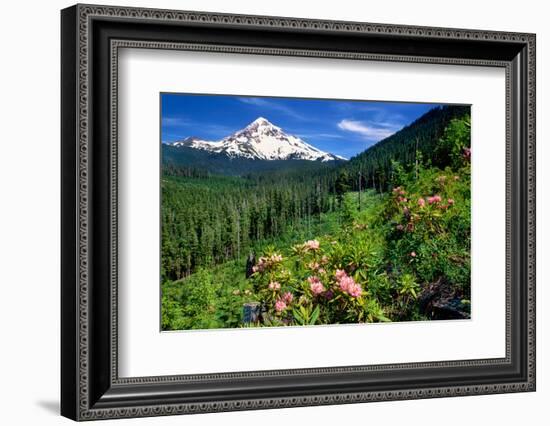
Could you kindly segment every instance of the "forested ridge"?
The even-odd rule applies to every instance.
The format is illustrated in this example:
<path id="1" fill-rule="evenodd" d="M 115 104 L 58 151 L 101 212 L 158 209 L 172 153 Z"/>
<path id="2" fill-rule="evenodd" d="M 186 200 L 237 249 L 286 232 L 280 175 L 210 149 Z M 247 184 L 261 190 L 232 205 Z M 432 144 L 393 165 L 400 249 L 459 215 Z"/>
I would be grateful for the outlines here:
<path id="1" fill-rule="evenodd" d="M 303 321 L 335 322 L 413 319 L 419 317 L 410 306 L 420 289 L 418 281 L 433 283 L 445 275 L 454 279 L 452 294 L 465 300 L 470 299 L 466 283 L 469 279 L 469 158 L 465 159 L 464 149 L 469 149 L 469 107 L 448 106 L 433 109 L 408 126 L 345 163 L 326 164 L 312 161 L 286 160 L 284 168 L 267 165 L 247 166 L 248 161 L 240 161 L 218 168 L 224 175 L 215 174 L 212 167 L 204 167 L 203 158 L 196 162 L 179 161 L 173 147 L 163 147 L 162 206 L 162 241 L 163 329 L 240 326 L 242 303 L 252 300 L 273 304 L 274 313 L 264 325 L 281 325 Z M 291 316 L 284 317 L 274 306 L 284 300 L 265 295 L 259 282 L 268 278 L 267 286 L 277 276 L 277 285 L 287 281 L 289 293 L 298 296 L 297 284 L 283 274 L 287 268 L 296 268 L 306 257 L 312 265 L 321 262 L 314 249 L 300 254 L 289 250 L 294 244 L 315 238 L 323 240 L 323 235 L 335 244 L 323 255 L 334 262 L 334 272 L 339 264 L 351 280 L 370 282 L 372 289 L 386 279 L 387 294 L 380 290 L 380 297 L 362 300 L 371 307 L 353 305 L 353 313 L 342 314 L 313 302 L 307 307 L 302 303 Z M 294 255 L 293 266 L 271 265 L 273 274 L 269 278 L 257 272 L 249 280 L 245 277 L 247 257 L 253 252 L 255 262 L 264 253 L 279 256 L 286 250 L 288 256 Z M 354 255 L 380 262 L 376 276 L 371 266 L 362 272 L 358 266 L 346 266 L 341 261 L 348 255 L 334 252 L 336 245 L 345 241 Z M 405 185 L 424 201 L 422 194 L 439 197 L 426 208 L 409 205 L 413 200 Z M 455 260 L 455 266 L 443 263 L 434 250 L 447 251 Z M 391 285 L 410 286 L 407 296 L 393 296 Z M 405 223 L 397 223 L 394 202 L 401 208 L 398 216 L 409 217 Z M 435 238 L 429 253 L 424 253 L 424 238 Z M 226 307 L 209 315 L 202 310 L 212 310 L 222 300 Z M 430 266 L 418 263 L 420 254 L 431 257 Z M 191 286 L 202 289 L 202 296 L 188 294 Z M 190 312 L 183 306 L 193 300 L 196 311 Z M 399 265 L 406 250 L 410 250 L 404 268 Z M 379 246 L 375 255 L 368 250 L 375 240 Z M 435 240 L 438 235 L 446 235 L 438 249 Z M 215 293 L 216 281 L 227 281 Z M 454 205 L 457 199 L 462 201 L 461 211 Z M 414 207 L 418 209 L 415 217 L 410 215 Z M 325 274 L 331 268 L 328 263 L 323 269 Z M 273 275 L 278 267 L 283 276 Z M 306 280 L 304 285 L 313 288 L 313 284 Z M 444 186 L 437 179 L 448 182 Z"/>

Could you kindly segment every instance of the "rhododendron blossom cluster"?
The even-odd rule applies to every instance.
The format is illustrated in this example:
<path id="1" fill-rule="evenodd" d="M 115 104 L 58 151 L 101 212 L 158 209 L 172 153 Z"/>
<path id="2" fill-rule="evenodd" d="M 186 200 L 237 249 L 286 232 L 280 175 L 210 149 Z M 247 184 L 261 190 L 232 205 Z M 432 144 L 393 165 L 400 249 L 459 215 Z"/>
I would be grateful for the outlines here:
<path id="1" fill-rule="evenodd" d="M 348 294 L 353 297 L 360 297 L 362 294 L 362 290 L 361 286 L 354 281 L 352 277 L 348 276 L 344 270 L 337 270 L 335 274 L 340 290 Z"/>
<path id="2" fill-rule="evenodd" d="M 269 283 L 268 288 L 271 290 L 276 291 L 280 290 L 281 286 L 279 282 L 275 281 L 273 281 Z"/>
<path id="3" fill-rule="evenodd" d="M 287 307 L 287 305 L 284 300 L 280 299 L 278 299 L 275 303 L 275 309 L 277 312 L 281 312 L 285 310 Z"/>
<path id="4" fill-rule="evenodd" d="M 320 248 L 320 244 L 319 241 L 315 240 L 310 240 L 304 243 L 304 248 L 307 250 L 317 250 Z"/>
<path id="5" fill-rule="evenodd" d="M 270 268 L 281 262 L 282 262 L 283 258 L 280 254 L 275 253 L 268 257 L 260 257 L 257 264 L 252 267 L 252 270 L 254 273 L 259 272 L 264 272 L 265 270 Z"/>
<path id="6" fill-rule="evenodd" d="M 430 204 L 439 203 L 443 200 L 442 199 L 440 195 L 433 195 L 435 196 L 428 197 L 428 203 Z"/>
<path id="7" fill-rule="evenodd" d="M 322 293 L 326 290 L 324 286 L 318 277 L 314 276 L 310 277 L 309 276 L 307 280 L 310 284 L 310 288 L 312 292 L 314 295 L 318 295 Z"/>

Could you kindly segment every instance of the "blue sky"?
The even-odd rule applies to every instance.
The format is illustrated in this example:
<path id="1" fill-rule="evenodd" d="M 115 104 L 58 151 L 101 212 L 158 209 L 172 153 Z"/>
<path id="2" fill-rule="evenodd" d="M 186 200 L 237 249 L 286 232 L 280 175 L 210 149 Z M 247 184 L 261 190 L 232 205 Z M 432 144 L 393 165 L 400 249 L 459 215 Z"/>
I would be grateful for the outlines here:
<path id="1" fill-rule="evenodd" d="M 393 102 L 354 101 L 311 99 L 214 95 L 168 94 L 164 92 L 161 96 L 161 141 L 170 142 L 193 136 L 212 141 L 219 140 L 243 128 L 258 117 L 262 116 L 283 129 L 286 133 L 298 136 L 310 144 L 322 150 L 349 158 L 363 151 L 377 142 L 396 132 L 439 104 L 401 103 Z"/>

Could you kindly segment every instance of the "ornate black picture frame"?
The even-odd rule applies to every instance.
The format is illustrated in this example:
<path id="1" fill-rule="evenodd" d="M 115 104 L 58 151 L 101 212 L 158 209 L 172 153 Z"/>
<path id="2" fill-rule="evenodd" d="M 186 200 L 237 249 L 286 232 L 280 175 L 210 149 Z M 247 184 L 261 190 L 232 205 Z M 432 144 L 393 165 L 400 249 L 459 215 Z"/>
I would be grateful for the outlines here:
<path id="1" fill-rule="evenodd" d="M 535 35 L 517 33 L 344 22 L 86 5 L 76 5 L 61 12 L 62 86 L 62 185 L 62 268 L 61 301 L 62 339 L 61 414 L 75 420 L 86 420 L 377 401 L 528 391 L 535 391 Z M 500 67 L 506 70 L 506 354 L 505 358 L 421 363 L 354 366 L 328 366 L 324 368 L 174 376 L 119 378 L 117 362 L 117 125 L 117 51 L 122 47 L 189 50 L 295 56 Z"/>

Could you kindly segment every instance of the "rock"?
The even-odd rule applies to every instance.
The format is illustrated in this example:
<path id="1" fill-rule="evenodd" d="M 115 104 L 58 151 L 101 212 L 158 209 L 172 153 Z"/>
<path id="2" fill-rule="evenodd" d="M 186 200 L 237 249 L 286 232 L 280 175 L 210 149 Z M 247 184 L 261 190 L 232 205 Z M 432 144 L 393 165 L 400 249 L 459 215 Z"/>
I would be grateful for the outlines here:
<path id="1" fill-rule="evenodd" d="M 252 324 L 256 323 L 260 321 L 261 311 L 261 305 L 255 301 L 250 303 L 245 303 L 243 306 L 243 323 L 248 324 L 252 323 Z"/>
<path id="2" fill-rule="evenodd" d="M 441 276 L 436 282 L 431 283 L 424 287 L 419 296 L 418 300 L 422 313 L 431 319 L 438 320 L 461 319 L 470 319 L 470 307 L 469 303 L 464 303 L 462 295 L 458 290 L 454 288 Z"/>
<path id="3" fill-rule="evenodd" d="M 253 268 L 253 267 L 256 263 L 255 256 L 255 254 L 251 252 L 248 257 L 246 265 L 246 278 L 248 278 L 254 273 Z"/>

